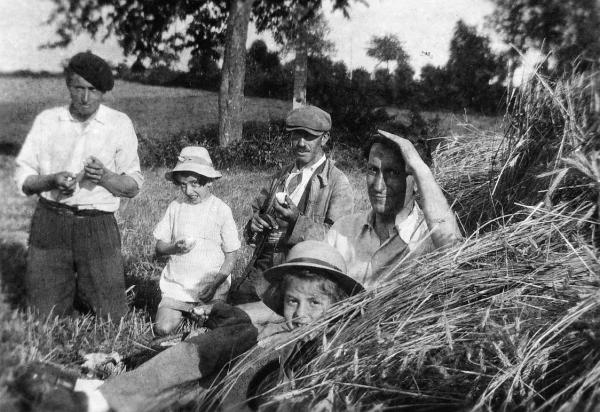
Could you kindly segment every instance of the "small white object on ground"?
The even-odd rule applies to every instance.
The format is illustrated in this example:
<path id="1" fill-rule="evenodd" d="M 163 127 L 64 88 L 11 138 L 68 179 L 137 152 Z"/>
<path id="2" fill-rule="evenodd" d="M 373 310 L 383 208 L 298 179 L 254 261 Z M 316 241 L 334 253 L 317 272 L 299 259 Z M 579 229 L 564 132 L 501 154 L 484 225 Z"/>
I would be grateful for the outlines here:
<path id="1" fill-rule="evenodd" d="M 83 357 L 85 361 L 81 366 L 82 369 L 86 370 L 94 370 L 100 366 L 104 365 L 108 363 L 112 363 L 117 364 L 121 362 L 121 356 L 116 352 L 108 353 L 98 353 L 94 353 L 84 354 Z"/>

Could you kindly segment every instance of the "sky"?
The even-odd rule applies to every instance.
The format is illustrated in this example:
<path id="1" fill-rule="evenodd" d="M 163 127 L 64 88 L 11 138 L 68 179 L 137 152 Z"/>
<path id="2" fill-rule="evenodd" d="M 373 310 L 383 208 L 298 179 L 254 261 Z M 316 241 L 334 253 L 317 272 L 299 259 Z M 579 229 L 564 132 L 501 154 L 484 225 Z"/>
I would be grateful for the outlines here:
<path id="1" fill-rule="evenodd" d="M 488 0 L 367 0 L 368 6 L 351 1 L 350 20 L 345 19 L 339 11 L 332 13 L 330 4 L 325 0 L 324 10 L 331 29 L 329 39 L 334 42 L 337 50 L 332 59 L 343 60 L 350 69 L 361 67 L 372 71 L 377 62 L 365 54 L 370 38 L 375 35 L 396 34 L 410 57 L 410 62 L 417 73 L 424 64 L 443 65 L 447 61 L 450 40 L 457 21 L 461 19 L 468 24 L 476 26 L 481 32 L 491 35 L 493 48 L 498 49 L 504 47 L 494 34 L 484 28 L 484 17 L 493 11 L 493 4 Z M 54 7 L 50 0 L 0 0 L 2 15 L 0 22 L 0 71 L 12 71 L 22 69 L 60 71 L 62 62 L 77 52 L 89 50 L 117 64 L 125 59 L 116 41 L 112 38 L 104 42 L 94 41 L 86 35 L 80 35 L 67 49 L 40 50 L 38 46 L 55 39 L 55 28 L 44 23 Z M 265 38 L 270 46 L 271 40 L 250 30 L 248 44 L 258 38 Z M 179 64 L 179 68 L 186 69 L 185 55 Z"/>

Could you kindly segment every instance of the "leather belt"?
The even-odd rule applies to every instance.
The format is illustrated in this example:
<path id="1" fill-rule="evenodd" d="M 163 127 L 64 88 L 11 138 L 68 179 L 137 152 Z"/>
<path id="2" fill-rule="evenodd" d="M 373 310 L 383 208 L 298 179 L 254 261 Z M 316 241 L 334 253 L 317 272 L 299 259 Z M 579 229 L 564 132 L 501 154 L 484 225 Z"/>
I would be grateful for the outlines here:
<path id="1" fill-rule="evenodd" d="M 55 212 L 58 214 L 76 216 L 83 216 L 92 217 L 106 215 L 112 215 L 114 212 L 110 212 L 93 209 L 80 209 L 76 206 L 72 206 L 61 203 L 51 201 L 40 196 L 39 201 L 39 205 L 45 209 Z"/>

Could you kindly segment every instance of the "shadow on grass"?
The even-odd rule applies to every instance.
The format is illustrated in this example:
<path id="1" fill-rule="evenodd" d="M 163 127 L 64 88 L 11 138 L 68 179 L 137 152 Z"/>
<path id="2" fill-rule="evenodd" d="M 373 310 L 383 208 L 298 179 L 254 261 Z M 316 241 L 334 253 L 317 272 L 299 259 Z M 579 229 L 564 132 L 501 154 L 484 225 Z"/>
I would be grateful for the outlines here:
<path id="1" fill-rule="evenodd" d="M 0 239 L 0 284 L 2 292 L 4 296 L 4 301 L 12 307 L 23 307 L 25 300 L 25 285 L 24 281 L 26 268 L 26 264 L 27 246 L 24 240 L 18 239 Z"/>
<path id="2" fill-rule="evenodd" d="M 25 309 L 25 279 L 27 250 L 26 237 L 21 238 L 0 238 L 0 285 L 4 302 L 14 309 L 19 308 Z M 137 309 L 146 310 L 153 318 L 161 298 L 158 282 L 158 276 L 162 267 L 161 262 L 127 261 L 125 265 L 126 285 L 128 289 L 133 287 L 128 294 L 129 304 Z"/>
<path id="3" fill-rule="evenodd" d="M 128 301 L 131 307 L 147 311 L 154 320 L 156 311 L 161 299 L 161 293 L 159 287 L 159 277 L 164 263 L 158 260 L 154 259 L 150 261 L 142 261 L 131 259 L 127 259 L 125 263 L 126 285 L 128 291 Z"/>

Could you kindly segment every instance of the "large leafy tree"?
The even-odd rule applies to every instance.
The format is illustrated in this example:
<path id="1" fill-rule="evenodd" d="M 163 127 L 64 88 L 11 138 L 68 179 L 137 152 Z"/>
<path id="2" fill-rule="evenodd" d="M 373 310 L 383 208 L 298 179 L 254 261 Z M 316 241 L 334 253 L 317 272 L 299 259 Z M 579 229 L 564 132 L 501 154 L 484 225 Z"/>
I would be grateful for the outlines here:
<path id="1" fill-rule="evenodd" d="M 321 8 L 322 0 L 174 0 L 166 1 L 144 0 L 54 0 L 55 6 L 48 22 L 57 26 L 58 40 L 50 43 L 51 47 L 67 46 L 79 33 L 86 32 L 97 38 L 105 39 L 115 35 L 125 54 L 156 61 L 181 53 L 184 49 L 191 48 L 193 53 L 208 53 L 223 59 L 221 82 L 219 93 L 219 135 L 221 146 L 241 138 L 246 44 L 249 20 L 253 16 L 258 30 L 274 27 L 278 21 L 285 18 L 299 5 L 311 9 Z M 333 8 L 342 10 L 347 16 L 350 0 L 333 0 Z"/>
<path id="2" fill-rule="evenodd" d="M 282 46 L 282 50 L 285 54 L 294 53 L 293 76 L 293 108 L 306 104 L 307 99 L 308 57 L 325 57 L 336 49 L 331 41 L 327 40 L 330 30 L 324 15 L 320 10 L 314 8 L 310 9 L 299 4 L 294 11 L 284 20 L 278 22 L 277 27 L 270 28 L 274 34 L 274 39 Z"/>
<path id="3" fill-rule="evenodd" d="M 553 61 L 553 69 L 559 73 L 571 69 L 583 70 L 592 66 L 600 56 L 600 8 L 597 0 L 493 0 L 495 4 L 495 10 L 488 20 L 492 27 L 503 36 L 505 41 L 513 45 L 520 50 L 536 49 L 541 51 L 544 55 L 550 53 Z"/>
<path id="4" fill-rule="evenodd" d="M 402 44 L 398 37 L 394 34 L 387 34 L 383 36 L 373 36 L 370 40 L 367 50 L 367 56 L 374 58 L 378 61 L 378 65 L 382 63 L 386 63 L 386 67 L 389 72 L 389 61 L 396 61 L 407 60 L 408 56 L 403 49 Z"/>
<path id="5" fill-rule="evenodd" d="M 413 77 L 415 73 L 409 63 L 410 58 L 402 46 L 402 43 L 395 34 L 387 34 L 383 36 L 373 36 L 370 40 L 367 50 L 367 55 L 377 60 L 378 62 L 377 66 L 382 63 L 386 63 L 386 72 L 389 72 L 389 64 L 392 60 L 396 62 L 396 67 L 393 76 L 387 75 L 391 79 L 390 87 L 391 93 L 390 102 L 404 104 L 412 97 L 414 82 Z M 382 79 L 387 76 L 379 70 L 376 70 L 375 76 L 381 84 L 385 83 Z"/>
<path id="6" fill-rule="evenodd" d="M 489 39 L 485 36 L 479 35 L 475 27 L 467 25 L 460 19 L 456 25 L 450 45 L 450 56 L 446 65 L 446 69 L 450 87 L 450 95 L 457 108 L 469 107 L 480 110 L 489 110 L 494 103 L 490 101 L 492 84 L 500 85 L 506 77 L 505 65 L 502 59 L 492 52 Z"/>

